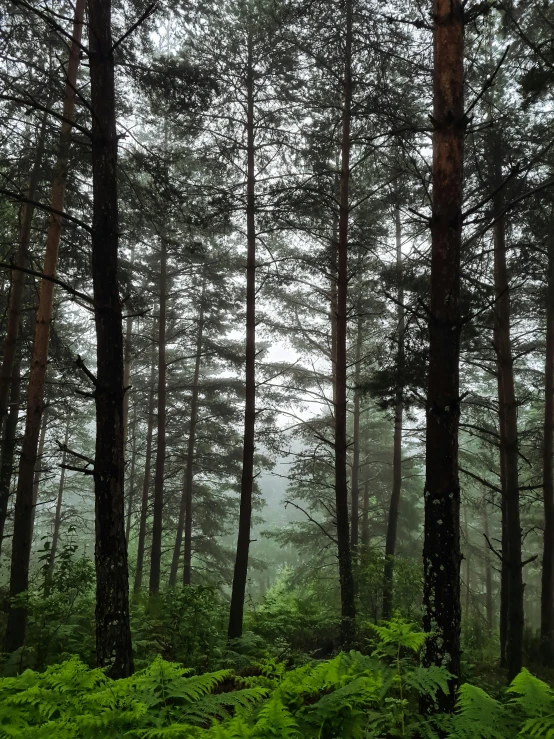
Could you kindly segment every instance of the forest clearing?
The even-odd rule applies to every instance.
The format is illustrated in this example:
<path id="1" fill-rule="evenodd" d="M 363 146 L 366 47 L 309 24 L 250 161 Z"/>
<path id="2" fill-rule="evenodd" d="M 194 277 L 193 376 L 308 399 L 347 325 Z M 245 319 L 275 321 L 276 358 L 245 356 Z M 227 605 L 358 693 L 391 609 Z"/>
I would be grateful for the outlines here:
<path id="1" fill-rule="evenodd" d="M 554 5 L 542 0 L 0 0 L 0 739 L 265 739 L 554 739 L 554 18 Z"/>

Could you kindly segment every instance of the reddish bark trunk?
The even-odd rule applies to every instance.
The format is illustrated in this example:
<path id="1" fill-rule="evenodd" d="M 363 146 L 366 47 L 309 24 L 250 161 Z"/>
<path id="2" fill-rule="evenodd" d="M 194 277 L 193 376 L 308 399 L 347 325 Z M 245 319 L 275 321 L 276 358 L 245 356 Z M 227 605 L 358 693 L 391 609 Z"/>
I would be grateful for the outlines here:
<path id="1" fill-rule="evenodd" d="M 44 392 L 53 306 L 54 282 L 42 278 L 28 385 L 26 422 L 20 460 L 14 516 L 14 531 L 10 580 L 10 596 L 13 597 L 27 590 L 35 506 L 33 481 L 42 416 L 44 408 Z M 76 95 L 75 91 L 79 59 L 79 51 L 83 20 L 85 0 L 78 0 L 75 7 L 73 33 L 73 39 L 70 49 L 63 109 L 64 120 L 61 126 L 59 145 L 51 196 L 51 211 L 49 216 L 43 270 L 44 274 L 52 277 L 56 274 L 61 227 L 61 217 L 55 213 L 63 210 L 70 142 Z M 27 616 L 25 608 L 9 608 L 5 639 L 6 652 L 13 652 L 24 644 Z"/>
<path id="2" fill-rule="evenodd" d="M 25 273 L 16 269 L 11 272 L 11 283 L 2 364 L 0 368 L 0 427 L 2 427 L 6 413 L 16 353 L 25 278 Z M 15 266 L 20 267 L 26 267 L 31 236 L 31 228 L 34 211 L 34 206 L 30 203 L 26 203 L 22 206 L 20 218 L 20 235 L 18 249 L 15 258 Z M 43 118 L 37 144 L 35 159 L 25 194 L 29 200 L 35 200 L 44 153 L 46 134 L 47 114 Z"/>
<path id="3" fill-rule="evenodd" d="M 425 508 L 424 558 L 424 627 L 429 636 L 424 647 L 423 662 L 427 666 L 444 664 L 453 675 L 449 695 L 437 695 L 437 706 L 431 701 L 422 701 L 424 712 L 450 712 L 454 710 L 460 670 L 460 489 L 458 475 L 458 434 L 460 407 L 459 383 L 460 323 L 459 297 L 460 285 L 460 256 L 462 225 L 464 135 L 467 123 L 464 111 L 464 30 L 462 0 L 434 0 L 433 15 L 434 20 L 433 149 L 432 241 L 429 334 L 429 362 L 427 404 Z"/>

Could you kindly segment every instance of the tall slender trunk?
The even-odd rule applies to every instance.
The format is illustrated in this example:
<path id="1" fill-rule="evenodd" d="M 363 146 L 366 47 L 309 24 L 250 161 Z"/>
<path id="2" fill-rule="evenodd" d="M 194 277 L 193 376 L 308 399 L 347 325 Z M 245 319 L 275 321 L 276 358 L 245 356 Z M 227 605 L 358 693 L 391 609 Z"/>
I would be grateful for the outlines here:
<path id="1" fill-rule="evenodd" d="M 349 213 L 350 137 L 352 94 L 352 0 L 345 0 L 346 23 L 343 92 L 341 162 L 337 256 L 336 354 L 335 442 L 335 495 L 339 575 L 341 594 L 341 641 L 346 646 L 353 643 L 355 631 L 355 598 L 349 530 L 347 470 L 347 303 L 348 279 L 348 233 Z"/>
<path id="2" fill-rule="evenodd" d="M 485 575 L 486 597 L 486 612 L 487 628 L 489 636 L 492 635 L 494 628 L 493 595 L 493 588 L 492 567 L 488 547 L 485 552 Z M 484 496 L 482 504 L 483 516 L 483 529 L 487 542 L 490 538 L 488 511 L 486 496 Z"/>
<path id="3" fill-rule="evenodd" d="M 133 591 L 136 596 L 139 593 L 142 587 L 144 563 L 144 557 L 146 538 L 146 527 L 148 515 L 151 468 L 152 448 L 154 421 L 155 379 L 155 342 L 157 333 L 155 320 L 153 326 L 151 366 L 149 388 L 147 430 L 145 456 L 145 464 L 143 481 L 137 552 L 137 560 Z"/>
<path id="4" fill-rule="evenodd" d="M 44 404 L 44 392 L 50 331 L 53 308 L 54 282 L 42 278 L 28 385 L 26 423 L 21 453 L 14 516 L 14 531 L 10 580 L 10 597 L 14 596 L 27 590 L 34 514 L 33 489 L 34 470 Z M 59 213 L 63 210 L 71 135 L 76 95 L 76 85 L 85 0 L 78 0 L 75 6 L 72 44 L 70 48 L 63 108 L 64 121 L 61 126 L 58 152 L 51 195 L 51 210 L 49 216 L 43 270 L 44 274 L 52 277 L 56 274 L 61 227 L 61 217 Z M 13 652 L 24 644 L 27 616 L 26 609 L 19 607 L 13 609 L 10 605 L 5 638 L 6 651 Z"/>
<path id="5" fill-rule="evenodd" d="M 401 246 L 402 238 L 400 208 L 397 204 L 395 210 L 396 256 L 398 287 L 398 308 L 397 315 L 398 329 L 397 371 L 398 375 L 396 392 L 395 407 L 393 450 L 393 482 L 388 517 L 385 550 L 383 601 L 383 619 L 388 619 L 392 616 L 394 559 L 396 548 L 397 529 L 402 482 L 402 437 L 403 415 L 403 383 L 405 352 L 404 345 L 405 321 L 403 305 L 404 300 L 402 254 Z"/>
<path id="6" fill-rule="evenodd" d="M 9 413 L 4 431 L 2 455 L 0 469 L 0 551 L 1 553 L 4 537 L 4 533 L 8 510 L 12 479 L 17 427 L 19 415 L 21 381 L 20 362 L 16 361 L 13 367 L 11 388 Z"/>
<path id="7" fill-rule="evenodd" d="M 92 270 L 97 342 L 96 415 L 96 443 L 94 477 L 96 521 L 96 642 L 97 662 L 114 678 L 126 677 L 134 671 L 129 615 L 127 547 L 125 539 L 123 419 L 123 344 L 122 315 L 118 281 L 118 249 L 117 144 L 113 43 L 111 29 L 111 0 L 88 0 L 89 14 L 89 32 L 92 129 L 93 217 L 92 230 Z"/>
<path id="8" fill-rule="evenodd" d="M 243 452 L 238 535 L 232 589 L 228 629 L 229 640 L 242 636 L 244 604 L 248 569 L 251 527 L 254 468 L 256 388 L 255 383 L 255 364 L 256 342 L 255 330 L 256 288 L 256 263 L 255 188 L 256 184 L 255 163 L 254 77 L 252 30 L 248 28 L 246 84 L 247 104 L 246 126 L 247 140 L 247 209 L 246 213 L 247 229 L 246 304 L 245 387 L 245 406 Z"/>
<path id="9" fill-rule="evenodd" d="M 190 421 L 182 496 L 169 582 L 170 586 L 176 586 L 183 535 L 184 530 L 184 553 L 183 586 L 191 584 L 192 534 L 192 496 L 194 455 L 198 414 L 199 382 L 202 352 L 204 321 L 205 281 L 203 281 L 198 317 L 195 364 L 193 378 L 190 413 Z"/>
<path id="10" fill-rule="evenodd" d="M 501 214 L 504 200 L 503 194 L 500 189 L 494 199 L 494 212 L 498 215 L 494 227 L 494 259 L 496 346 L 497 359 L 502 391 L 499 401 L 504 432 L 501 436 L 504 452 L 505 478 L 506 484 L 504 497 L 505 503 L 507 546 L 507 574 L 509 594 L 507 609 L 506 658 L 510 682 L 520 671 L 522 666 L 524 618 L 520 512 L 519 505 L 517 405 L 515 390 L 510 325 L 511 317 L 509 286 L 506 264 L 505 217 Z M 502 181 L 502 149 L 500 137 L 495 135 L 493 145 L 493 153 L 496 173 L 497 188 Z"/>
<path id="11" fill-rule="evenodd" d="M 160 291 L 158 333 L 158 392 L 157 425 L 157 445 L 155 467 L 152 540 L 149 591 L 152 595 L 159 592 L 160 579 L 164 494 L 164 478 L 166 447 L 166 315 L 167 289 L 167 242 L 162 237 L 161 244 L 160 271 Z"/>
<path id="12" fill-rule="evenodd" d="M 541 590 L 541 629 L 542 655 L 544 664 L 551 666 L 554 662 L 554 480 L 553 475 L 554 453 L 554 239 L 551 235 L 548 241 L 548 256 L 546 320 L 545 393 L 543 447 L 543 475 L 544 527 Z"/>
<path id="13" fill-rule="evenodd" d="M 61 524 L 61 518 L 66 469 L 65 468 L 67 454 L 66 450 L 69 439 L 70 422 L 71 416 L 68 414 L 66 425 L 62 458 L 62 463 L 59 482 L 55 513 L 53 532 L 47 571 L 45 581 L 45 594 L 47 595 L 52 586 L 56 558 Z"/>
<path id="14" fill-rule="evenodd" d="M 11 282 L 5 338 L 4 342 L 2 363 L 0 369 L 0 428 L 5 418 L 15 362 L 24 289 L 25 275 L 20 269 L 14 269 L 11 274 Z M 34 207 L 29 201 L 22 205 L 20 220 L 20 231 L 18 248 L 15 258 L 15 267 L 26 267 L 31 237 L 31 229 L 34 212 Z M 34 161 L 25 195 L 30 200 L 35 200 L 37 188 L 43 161 L 46 136 L 47 118 L 46 112 L 43 117 L 37 143 Z"/>
<path id="15" fill-rule="evenodd" d="M 135 493 L 135 478 L 136 456 L 136 448 L 137 436 L 136 432 L 137 416 L 137 405 L 135 402 L 133 409 L 132 432 L 131 464 L 129 474 L 129 489 L 127 499 L 126 531 L 126 535 L 127 547 L 129 543 Z"/>
<path id="16" fill-rule="evenodd" d="M 370 500 L 369 491 L 370 486 L 369 481 L 365 481 L 363 488 L 363 501 L 361 535 L 361 542 L 362 548 L 366 550 L 369 546 L 369 498 Z"/>
<path id="17" fill-rule="evenodd" d="M 469 525 L 467 511 L 467 507 L 464 505 L 464 527 L 465 541 L 466 543 L 464 556 L 465 562 L 465 608 L 464 607 L 466 623 L 469 623 L 471 590 L 471 567 L 469 545 Z"/>
<path id="18" fill-rule="evenodd" d="M 499 634 L 500 648 L 500 667 L 506 667 L 506 655 L 507 633 L 509 592 L 508 553 L 508 541 L 506 507 L 506 487 L 505 438 L 504 405 L 501 400 L 503 396 L 502 379 L 497 356 L 497 379 L 499 446 L 499 471 L 501 495 L 500 499 L 501 509 L 501 569 L 500 592 Z M 498 327 L 495 319 L 493 330 L 494 347 L 498 346 Z"/>
<path id="19" fill-rule="evenodd" d="M 356 556 L 359 542 L 359 499 L 360 495 L 359 484 L 360 454 L 360 389 L 359 389 L 361 369 L 361 357 L 363 337 L 363 324 L 362 317 L 358 316 L 354 384 L 353 432 L 353 448 L 352 463 L 351 486 L 351 549 L 353 556 Z"/>
<path id="20" fill-rule="evenodd" d="M 33 538 L 35 525 L 38 496 L 43 470 L 43 461 L 45 440 L 48 420 L 47 409 L 45 407 L 42 418 L 40 433 L 34 470 L 32 497 L 33 501 L 31 519 L 31 538 Z"/>
<path id="21" fill-rule="evenodd" d="M 461 323 L 459 306 L 463 187 L 463 161 L 464 139 L 467 122 L 464 112 L 464 30 L 462 0 L 434 0 L 433 166 L 431 275 L 429 333 L 429 363 L 427 401 L 425 508 L 424 558 L 424 627 L 429 636 L 424 646 L 423 661 L 426 666 L 444 664 L 453 675 L 449 695 L 439 695 L 436 706 L 430 701 L 422 701 L 422 708 L 427 712 L 454 710 L 460 670 L 460 490 L 458 474 L 458 435 L 460 408 L 459 381 L 459 363 Z"/>

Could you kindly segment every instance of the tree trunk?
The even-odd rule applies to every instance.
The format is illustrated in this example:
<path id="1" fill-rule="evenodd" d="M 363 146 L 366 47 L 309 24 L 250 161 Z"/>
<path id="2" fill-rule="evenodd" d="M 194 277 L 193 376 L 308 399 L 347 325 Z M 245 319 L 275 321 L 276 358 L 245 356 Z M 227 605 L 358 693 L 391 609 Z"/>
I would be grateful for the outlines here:
<path id="1" fill-rule="evenodd" d="M 158 333 L 158 385 L 157 444 L 155 468 L 152 541 L 150 571 L 149 593 L 153 595 L 159 593 L 161 560 L 164 493 L 164 479 L 166 444 L 166 315 L 167 289 L 167 242 L 162 238 L 161 243 L 160 272 L 160 291 Z"/>
<path id="2" fill-rule="evenodd" d="M 487 546 L 485 553 L 485 574 L 486 596 L 486 611 L 487 629 L 490 637 L 494 630 L 493 593 L 493 586 L 492 569 L 490 557 L 490 553 Z M 483 525 L 486 542 L 490 539 L 488 514 L 486 497 L 484 495 L 483 500 Z"/>
<path id="3" fill-rule="evenodd" d="M 153 328 L 151 365 L 149 389 L 148 414 L 144 472 L 142 494 L 137 551 L 137 560 L 133 591 L 136 596 L 139 593 L 142 587 L 145 545 L 146 541 L 146 528 L 148 512 L 153 432 L 154 425 L 155 373 L 155 340 L 157 335 L 156 324 L 154 320 Z"/>
<path id="4" fill-rule="evenodd" d="M 202 286 L 202 292 L 200 300 L 198 318 L 195 365 L 193 379 L 191 400 L 189 433 L 182 496 L 169 582 L 170 586 L 176 586 L 179 562 L 181 555 L 183 532 L 185 536 L 184 551 L 183 586 L 191 584 L 192 534 L 192 501 L 193 469 L 198 411 L 199 381 L 201 364 L 204 321 L 205 280 Z"/>
<path id="5" fill-rule="evenodd" d="M 507 573 L 509 596 L 507 603 L 506 658 L 509 682 L 519 673 L 522 666 L 524 617 L 523 602 L 523 584 L 519 498 L 517 408 L 514 379 L 510 326 L 510 304 L 509 285 L 506 266 L 505 217 L 501 214 L 504 198 L 500 190 L 494 198 L 494 212 L 498 215 L 494 227 L 494 258 L 496 349 L 502 394 L 499 398 L 499 404 L 502 408 L 499 418 L 503 424 L 503 433 L 501 437 L 504 453 L 505 489 L 504 493 L 507 543 Z M 495 135 L 493 150 L 497 186 L 502 182 L 501 159 L 502 153 L 500 137 Z"/>
<path id="6" fill-rule="evenodd" d="M 42 278 L 41 284 L 28 386 L 26 423 L 21 453 L 14 516 L 14 531 L 10 580 L 10 598 L 27 591 L 34 514 L 33 481 L 41 423 L 44 406 L 44 392 L 50 331 L 53 307 L 54 282 Z M 69 152 L 76 94 L 75 93 L 85 0 L 78 0 L 75 7 L 73 33 L 73 40 L 70 48 L 63 108 L 64 120 L 61 125 L 59 145 L 51 196 L 51 211 L 49 216 L 43 270 L 44 274 L 52 277 L 56 274 L 61 225 L 61 217 L 56 213 L 63 211 Z M 5 638 L 5 650 L 10 653 L 20 648 L 24 644 L 27 616 L 25 608 L 10 608 Z"/>
<path id="7" fill-rule="evenodd" d="M 135 478 L 136 456 L 136 443 L 137 437 L 136 433 L 137 415 L 137 404 L 135 403 L 133 408 L 132 437 L 131 462 L 129 476 L 129 490 L 127 498 L 126 536 L 127 547 L 129 543 L 130 531 L 132 519 L 135 491 Z"/>
<path id="8" fill-rule="evenodd" d="M 6 413 L 16 354 L 25 278 L 25 273 L 15 268 L 11 274 L 11 285 L 2 364 L 0 368 L 0 429 L 3 425 Z M 31 237 L 31 229 L 34 210 L 34 206 L 28 201 L 22 205 L 19 245 L 15 258 L 15 266 L 20 267 L 26 267 Z M 30 200 L 35 200 L 44 155 L 47 121 L 46 113 L 43 117 L 38 139 L 34 162 L 25 196 Z"/>
<path id="9" fill-rule="evenodd" d="M 43 414 L 35 464 L 33 482 L 32 498 L 33 502 L 31 519 L 32 517 L 31 528 L 31 540 L 33 539 L 36 515 L 36 510 L 39 490 L 43 469 L 43 462 L 45 439 L 46 434 L 48 417 L 47 416 L 47 408 L 45 407 Z"/>
<path id="10" fill-rule="evenodd" d="M 65 481 L 65 467 L 67 454 L 66 450 L 69 439 L 70 420 L 71 416 L 68 415 L 65 432 L 62 458 L 62 462 L 55 513 L 54 526 L 47 571 L 45 581 L 45 595 L 48 595 L 52 585 L 61 523 L 61 517 L 64 487 Z"/>
<path id="11" fill-rule="evenodd" d="M 16 361 L 13 367 L 10 397 L 10 408 L 4 433 L 0 471 L 0 553 L 3 545 L 5 525 L 7 517 L 13 470 L 13 464 L 16 442 L 16 436 L 19 413 L 21 380 L 20 367 L 20 362 Z"/>
<path id="12" fill-rule="evenodd" d="M 466 506 L 464 506 L 464 525 L 465 541 L 466 543 L 464 556 L 465 562 L 465 579 L 466 583 L 465 592 L 465 614 L 466 622 L 469 624 L 471 591 L 470 585 L 471 575 L 471 567 L 469 545 L 469 526 Z"/>
<path id="13" fill-rule="evenodd" d="M 352 91 L 351 51 L 352 47 L 352 0 L 346 0 L 345 7 L 346 14 L 345 63 L 343 87 L 341 162 L 337 256 L 336 366 L 335 431 L 335 494 L 339 575 L 341 594 L 341 641 L 346 648 L 353 643 L 355 631 L 355 597 L 350 546 L 347 473 L 347 304 L 348 278 L 348 230 L 349 212 L 350 134 Z"/>
<path id="14" fill-rule="evenodd" d="M 93 216 L 92 231 L 92 268 L 97 344 L 97 374 L 95 391 L 96 411 L 96 443 L 94 477 L 96 521 L 96 641 L 97 661 L 112 678 L 126 677 L 134 671 L 129 616 L 127 549 L 125 539 L 123 417 L 123 346 L 122 313 L 119 295 L 118 270 L 117 132 L 116 128 L 113 44 L 111 29 L 111 0 L 88 0 L 89 14 L 89 32 L 92 129 Z"/>
<path id="15" fill-rule="evenodd" d="M 545 525 L 544 529 L 541 592 L 541 635 L 543 664 L 548 665 L 554 664 L 554 484 L 553 473 L 554 451 L 554 240 L 551 236 L 548 242 L 548 262 L 547 285 L 546 318 L 545 395 L 543 452 L 543 492 Z"/>
<path id="16" fill-rule="evenodd" d="M 247 139 L 247 207 L 246 215 L 247 225 L 246 312 L 245 405 L 243 453 L 240 500 L 239 525 L 228 628 L 228 637 L 231 641 L 242 636 L 244 604 L 248 569 L 251 527 L 254 468 L 256 388 L 255 381 L 255 366 L 256 338 L 255 334 L 256 266 L 255 188 L 256 184 L 255 163 L 254 71 L 251 28 L 248 29 L 246 83 L 247 105 L 246 127 Z"/>
<path id="17" fill-rule="evenodd" d="M 360 383 L 361 357 L 363 337 L 363 324 L 362 317 L 358 316 L 354 385 L 353 440 L 352 470 L 351 479 L 351 547 L 352 555 L 356 556 L 359 540 L 359 499 L 360 495 L 359 484 L 360 454 L 360 394 L 359 385 Z"/>
<path id="18" fill-rule="evenodd" d="M 362 524 L 361 531 L 361 544 L 363 549 L 367 550 L 369 546 L 369 481 L 364 482 Z"/>
<path id="19" fill-rule="evenodd" d="M 424 627 L 429 636 L 423 649 L 423 662 L 427 666 L 444 664 L 453 675 L 449 695 L 437 694 L 437 707 L 430 700 L 421 702 L 425 712 L 450 712 L 454 710 L 460 670 L 460 489 L 458 475 L 458 435 L 460 408 L 459 384 L 460 322 L 459 302 L 463 188 L 463 155 L 466 120 L 464 113 L 464 30 L 462 0 L 434 0 L 433 169 L 431 275 L 429 333 L 429 362 L 427 404 L 425 505 L 424 560 Z"/>
<path id="20" fill-rule="evenodd" d="M 395 212 L 396 250 L 398 286 L 398 309 L 397 313 L 398 327 L 397 382 L 395 408 L 393 451 L 393 481 L 388 518 L 385 551 L 383 600 L 383 619 L 388 619 L 392 616 L 394 559 L 396 547 L 397 530 L 402 481 L 402 447 L 403 401 L 404 347 L 405 320 L 403 306 L 404 298 L 401 241 L 402 236 L 401 225 L 400 208 L 396 205 Z"/>

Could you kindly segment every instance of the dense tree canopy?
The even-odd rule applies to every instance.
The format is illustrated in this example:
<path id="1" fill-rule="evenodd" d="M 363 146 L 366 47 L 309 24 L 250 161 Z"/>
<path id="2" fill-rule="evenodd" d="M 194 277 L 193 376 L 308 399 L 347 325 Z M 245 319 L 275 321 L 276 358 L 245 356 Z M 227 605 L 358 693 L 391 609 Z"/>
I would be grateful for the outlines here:
<path id="1" fill-rule="evenodd" d="M 116 725 L 143 737 L 181 721 L 183 736 L 209 736 L 450 737 L 551 736 L 554 651 L 554 197 L 553 156 L 554 8 L 541 0 L 389 0 L 189 0 L 0 0 L 0 596 L 1 668 L 5 676 L 47 672 L 0 683 L 0 692 L 15 707 L 33 681 L 51 696 L 78 673 L 72 736 L 87 736 L 83 693 L 90 689 L 106 718 L 103 736 L 115 736 Z M 39 717 L 0 709 L 0 723 L 38 731 Z M 147 702 L 165 680 L 174 686 L 175 705 Z M 106 704 L 100 686 L 120 694 L 121 704 Z M 186 679 L 175 662 L 197 670 Z M 511 682 L 509 705 L 500 693 Z"/>

